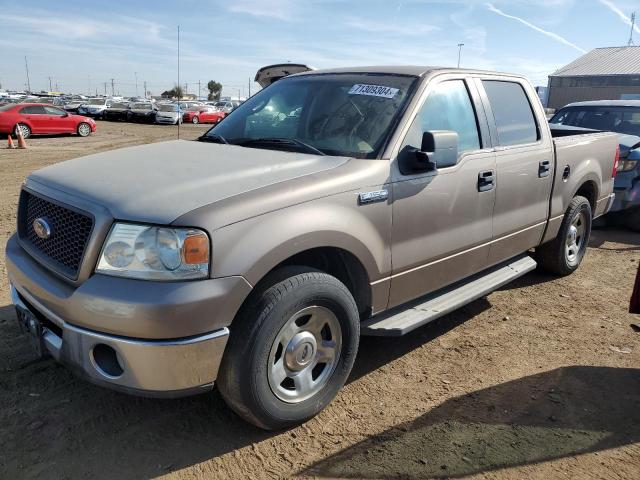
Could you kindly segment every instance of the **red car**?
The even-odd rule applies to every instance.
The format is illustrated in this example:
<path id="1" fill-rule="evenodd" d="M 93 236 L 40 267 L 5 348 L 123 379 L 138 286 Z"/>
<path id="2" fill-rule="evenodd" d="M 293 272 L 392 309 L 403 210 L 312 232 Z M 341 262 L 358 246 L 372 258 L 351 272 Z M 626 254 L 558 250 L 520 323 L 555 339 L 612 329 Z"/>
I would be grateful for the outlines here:
<path id="1" fill-rule="evenodd" d="M 216 110 L 212 107 L 197 107 L 192 110 L 190 109 L 186 111 L 183 115 L 183 122 L 190 122 L 194 124 L 203 123 L 210 123 L 217 124 L 226 116 L 225 112 Z"/>
<path id="2" fill-rule="evenodd" d="M 85 137 L 96 131 L 96 123 L 92 118 L 71 114 L 61 108 L 46 104 L 31 103 L 9 104 L 0 107 L 0 134 L 16 134 L 19 127 L 25 139 L 33 134 L 54 134 L 75 133 L 80 136 Z"/>

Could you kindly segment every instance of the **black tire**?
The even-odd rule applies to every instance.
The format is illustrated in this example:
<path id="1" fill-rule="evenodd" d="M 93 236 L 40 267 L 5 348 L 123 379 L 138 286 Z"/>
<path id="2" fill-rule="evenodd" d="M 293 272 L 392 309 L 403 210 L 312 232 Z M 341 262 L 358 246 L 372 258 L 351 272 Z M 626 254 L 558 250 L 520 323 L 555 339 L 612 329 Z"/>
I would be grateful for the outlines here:
<path id="1" fill-rule="evenodd" d="M 198 116 L 193 116 L 192 118 L 192 122 L 193 124 L 197 124 L 199 123 L 199 119 Z"/>
<path id="2" fill-rule="evenodd" d="M 21 129 L 22 131 L 23 138 L 26 139 L 30 137 L 31 135 L 31 130 L 28 125 L 18 123 L 14 128 L 14 134 L 17 139 L 18 135 L 18 129 Z"/>
<path id="3" fill-rule="evenodd" d="M 554 240 L 536 248 L 536 255 L 539 265 L 543 270 L 557 275 L 564 276 L 571 274 L 578 268 L 585 254 L 591 233 L 592 223 L 592 210 L 589 201 L 585 198 L 581 196 L 576 196 L 570 203 L 566 211 L 558 234 Z M 584 232 L 580 238 L 580 244 L 573 255 L 568 254 L 567 241 L 571 234 L 570 230 L 572 226 L 576 221 L 579 216 L 579 222 L 584 222 Z"/>
<path id="4" fill-rule="evenodd" d="M 280 430 L 300 424 L 315 416 L 331 402 L 346 381 L 351 371 L 358 349 L 360 330 L 358 310 L 355 302 L 347 287 L 334 277 L 307 267 L 287 267 L 277 271 L 258 286 L 255 292 L 243 307 L 230 328 L 231 333 L 217 378 L 218 388 L 227 405 L 245 420 L 265 430 Z M 341 347 L 335 358 L 335 363 L 322 388 L 309 398 L 293 403 L 284 401 L 276 395 L 269 382 L 270 355 L 283 328 L 301 309 L 318 307 L 330 310 L 336 317 L 341 332 Z"/>
<path id="5" fill-rule="evenodd" d="M 87 123 L 86 122 L 82 122 L 78 125 L 77 130 L 77 134 L 81 137 L 85 137 L 89 136 L 92 132 L 91 130 L 91 126 Z"/>

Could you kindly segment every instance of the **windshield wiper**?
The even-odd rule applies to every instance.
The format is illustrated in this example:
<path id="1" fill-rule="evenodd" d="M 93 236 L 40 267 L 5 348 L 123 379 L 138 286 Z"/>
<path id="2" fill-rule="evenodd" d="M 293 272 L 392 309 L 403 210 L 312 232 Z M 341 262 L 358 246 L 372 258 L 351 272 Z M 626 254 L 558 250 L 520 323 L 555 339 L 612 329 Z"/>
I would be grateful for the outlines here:
<path id="1" fill-rule="evenodd" d="M 233 143 L 240 146 L 261 145 L 288 145 L 295 146 L 304 151 L 317 155 L 326 156 L 326 153 L 311 145 L 300 140 L 287 138 L 267 137 L 269 138 L 245 139 Z"/>
<path id="2" fill-rule="evenodd" d="M 229 143 L 222 135 L 216 134 L 206 134 L 201 136 L 197 139 L 198 141 L 216 143 L 229 144 Z"/>

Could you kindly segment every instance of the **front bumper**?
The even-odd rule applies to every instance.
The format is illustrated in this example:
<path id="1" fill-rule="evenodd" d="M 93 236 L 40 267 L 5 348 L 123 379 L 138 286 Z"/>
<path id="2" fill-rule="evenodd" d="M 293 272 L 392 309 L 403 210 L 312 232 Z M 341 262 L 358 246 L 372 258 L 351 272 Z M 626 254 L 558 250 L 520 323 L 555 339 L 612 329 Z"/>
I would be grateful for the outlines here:
<path id="1" fill-rule="evenodd" d="M 46 322 L 43 329 L 43 343 L 46 350 L 54 359 L 66 365 L 79 376 L 99 385 L 138 395 L 156 397 L 179 397 L 198 393 L 211 389 L 219 368 L 229 334 L 229 330 L 225 328 L 200 336 L 174 340 L 148 341 L 107 335 L 80 328 L 64 322 L 59 329 Z M 27 300 L 26 295 L 20 293 L 11 285 L 11 297 L 17 311 L 25 311 L 40 318 L 51 314 L 41 305 L 36 305 L 33 298 Z"/>
<path id="2" fill-rule="evenodd" d="M 126 279 L 95 274 L 76 287 L 58 278 L 28 255 L 13 235 L 7 244 L 6 261 L 14 304 L 31 312 L 44 326 L 42 338 L 45 348 L 53 357 L 92 382 L 120 390 L 148 396 L 174 396 L 187 395 L 210 387 L 216 378 L 229 332 L 228 327 L 251 287 L 241 276 L 186 282 L 155 282 Z M 112 349 L 122 370 L 122 374 L 114 375 L 96 361 L 95 348 L 100 345 L 102 350 Z"/>

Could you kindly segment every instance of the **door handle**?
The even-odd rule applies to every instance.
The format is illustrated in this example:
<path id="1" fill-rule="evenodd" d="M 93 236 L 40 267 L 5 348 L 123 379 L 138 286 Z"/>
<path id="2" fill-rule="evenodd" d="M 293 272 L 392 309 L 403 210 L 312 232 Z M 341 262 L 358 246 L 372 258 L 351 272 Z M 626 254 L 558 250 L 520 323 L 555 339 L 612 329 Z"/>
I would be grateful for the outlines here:
<path id="1" fill-rule="evenodd" d="M 546 160 L 545 161 L 541 161 L 539 164 L 538 176 L 541 178 L 548 177 L 550 174 L 550 168 L 551 164 L 550 161 Z"/>
<path id="2" fill-rule="evenodd" d="M 478 182 L 477 187 L 479 192 L 484 192 L 493 190 L 495 185 L 494 174 L 494 170 L 489 170 L 487 171 L 483 171 L 478 174 Z"/>

